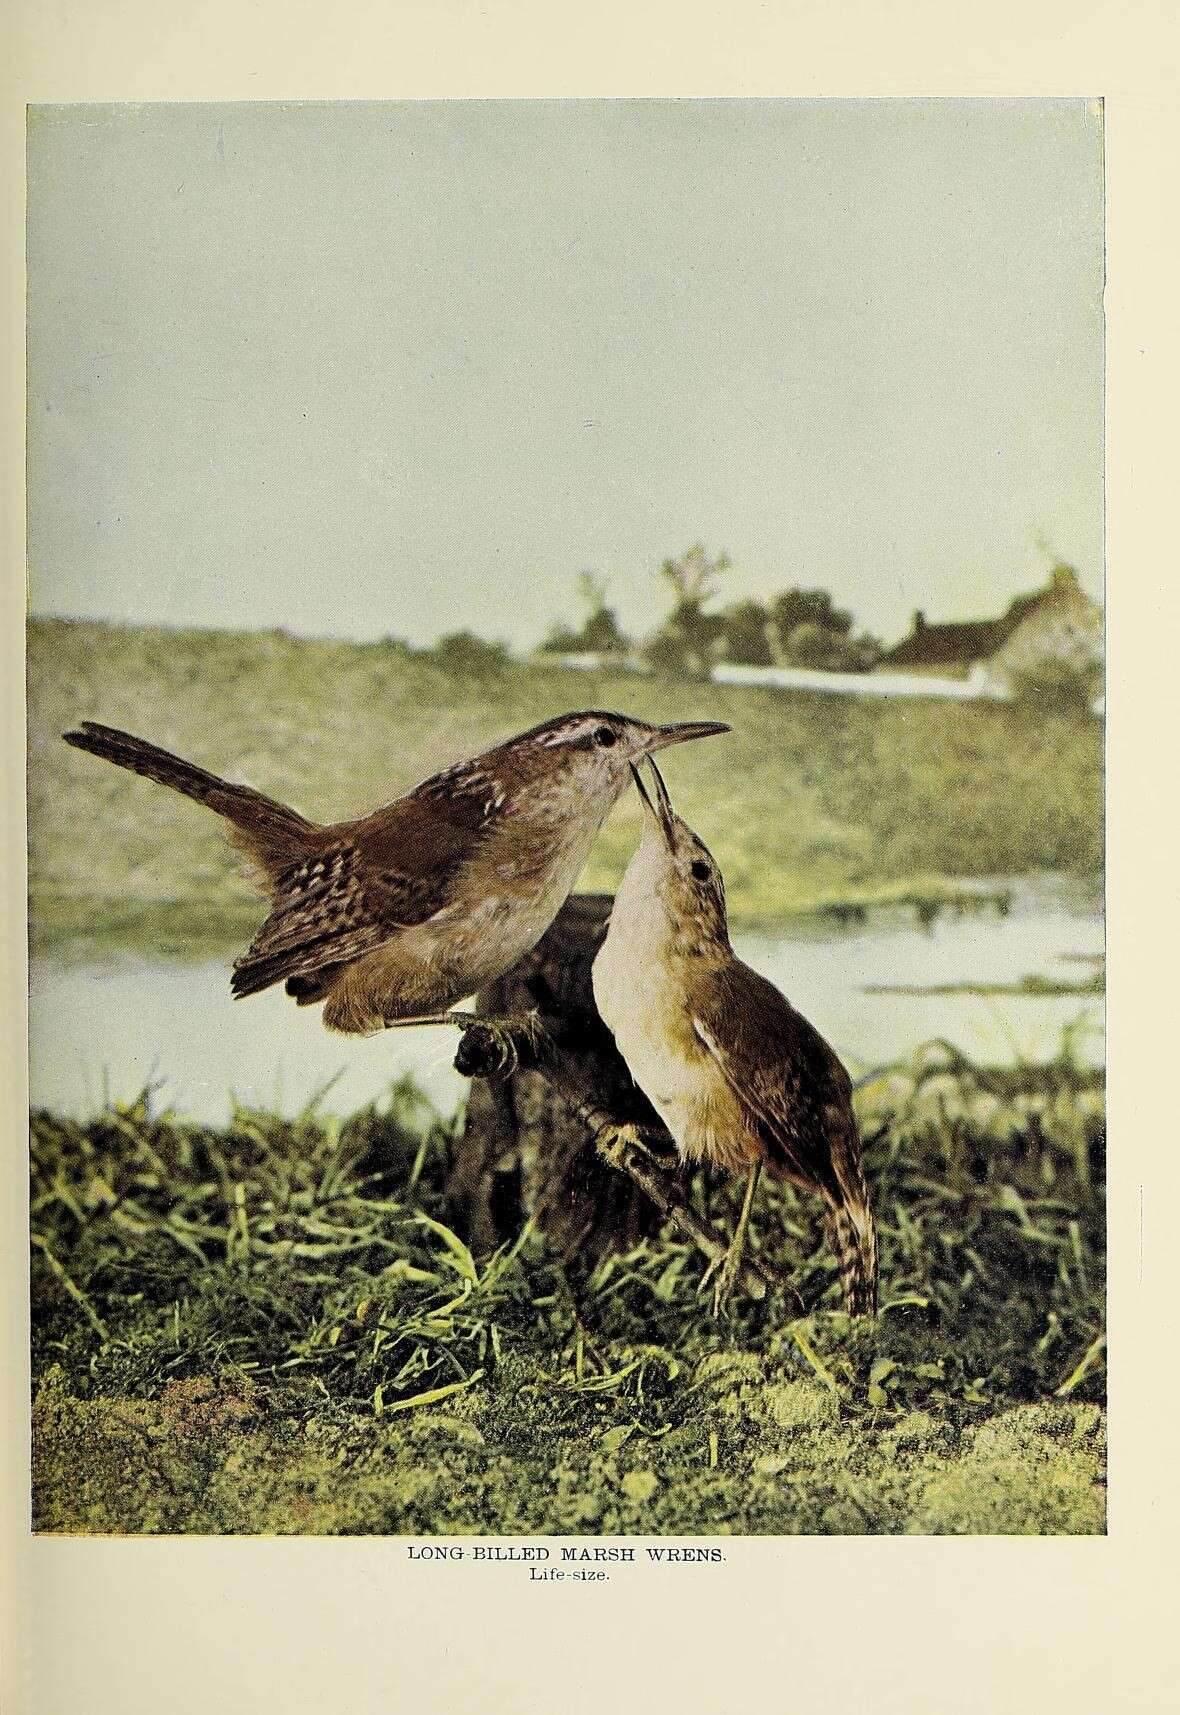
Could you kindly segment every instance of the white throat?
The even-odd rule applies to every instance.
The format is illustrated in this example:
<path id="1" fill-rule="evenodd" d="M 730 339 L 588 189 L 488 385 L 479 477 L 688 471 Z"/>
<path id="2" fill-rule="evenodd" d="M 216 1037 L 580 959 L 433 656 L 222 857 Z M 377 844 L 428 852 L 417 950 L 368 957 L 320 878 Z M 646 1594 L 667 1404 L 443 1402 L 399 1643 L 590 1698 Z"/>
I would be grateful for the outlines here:
<path id="1" fill-rule="evenodd" d="M 654 957 L 672 938 L 672 926 L 664 905 L 661 886 L 667 865 L 667 856 L 662 845 L 662 836 L 645 828 L 644 837 L 630 862 L 618 887 L 611 913 L 606 946 L 613 938 L 617 955 L 625 946 L 628 963 L 635 964 Z"/>

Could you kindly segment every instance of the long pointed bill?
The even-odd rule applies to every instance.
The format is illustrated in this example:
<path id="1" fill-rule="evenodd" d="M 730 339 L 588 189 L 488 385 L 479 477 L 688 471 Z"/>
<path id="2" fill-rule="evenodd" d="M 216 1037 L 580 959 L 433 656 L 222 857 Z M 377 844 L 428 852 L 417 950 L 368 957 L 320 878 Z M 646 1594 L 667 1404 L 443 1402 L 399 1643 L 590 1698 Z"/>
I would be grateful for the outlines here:
<path id="1" fill-rule="evenodd" d="M 727 732 L 731 730 L 727 724 L 718 722 L 691 722 L 674 724 L 655 729 L 642 754 L 649 756 L 652 752 L 680 742 Z"/>
<path id="2" fill-rule="evenodd" d="M 647 760 L 652 775 L 656 794 L 654 803 L 645 786 L 639 767 L 632 763 L 631 769 L 636 785 L 646 810 L 656 823 L 670 849 L 674 847 L 674 812 L 668 791 L 658 768 L 649 756 Z"/>

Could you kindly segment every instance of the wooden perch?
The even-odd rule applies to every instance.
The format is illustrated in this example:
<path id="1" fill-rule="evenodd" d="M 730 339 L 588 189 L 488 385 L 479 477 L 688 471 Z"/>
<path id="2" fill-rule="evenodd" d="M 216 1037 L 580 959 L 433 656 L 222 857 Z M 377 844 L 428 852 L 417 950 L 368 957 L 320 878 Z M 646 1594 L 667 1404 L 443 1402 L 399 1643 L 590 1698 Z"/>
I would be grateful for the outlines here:
<path id="1" fill-rule="evenodd" d="M 668 1218 L 714 1264 L 724 1255 L 727 1243 L 690 1208 L 671 1137 L 632 1078 L 594 1004 L 589 971 L 608 918 L 611 900 L 602 896 L 574 896 L 541 942 L 508 976 L 478 997 L 479 1012 L 523 1021 L 507 1033 L 474 1023 L 462 1035 L 455 1058 L 456 1069 L 474 1080 L 465 1130 L 450 1188 L 476 1241 L 497 1243 L 530 1215 L 565 1255 L 595 1257 L 633 1243 Z M 793 1290 L 784 1276 L 758 1257 L 746 1257 L 739 1281 L 751 1298 L 762 1299 L 771 1285 Z"/>

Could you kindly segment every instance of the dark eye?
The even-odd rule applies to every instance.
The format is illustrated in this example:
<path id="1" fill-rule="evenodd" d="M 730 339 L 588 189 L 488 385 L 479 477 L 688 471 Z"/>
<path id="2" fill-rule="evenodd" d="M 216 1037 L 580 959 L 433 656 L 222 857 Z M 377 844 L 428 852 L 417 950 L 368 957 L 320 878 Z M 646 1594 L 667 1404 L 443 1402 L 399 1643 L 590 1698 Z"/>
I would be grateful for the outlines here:
<path id="1" fill-rule="evenodd" d="M 606 726 L 602 726 L 595 730 L 593 737 L 594 742 L 598 747 L 609 748 L 617 743 L 617 735 L 612 729 Z"/>
<path id="2" fill-rule="evenodd" d="M 693 861 L 690 866 L 690 872 L 693 878 L 702 883 L 710 879 L 710 870 L 707 863 L 699 859 Z"/>

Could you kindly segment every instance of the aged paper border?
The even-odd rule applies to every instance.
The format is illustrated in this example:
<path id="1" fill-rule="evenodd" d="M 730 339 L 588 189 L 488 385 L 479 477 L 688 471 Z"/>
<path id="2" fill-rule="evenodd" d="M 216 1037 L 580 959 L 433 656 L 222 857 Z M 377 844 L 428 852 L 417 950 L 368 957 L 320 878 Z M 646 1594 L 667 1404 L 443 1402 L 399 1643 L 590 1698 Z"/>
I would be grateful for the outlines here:
<path id="1" fill-rule="evenodd" d="M 967 19 L 944 1 L 736 0 L 605 0 L 581 9 L 539 0 L 253 0 L 10 0 L 13 59 L 3 75 L 3 545 L 3 907 L 0 965 L 5 1010 L 3 1300 L 4 1539 L 0 1545 L 0 1698 L 6 1710 L 61 1715 L 201 1710 L 489 1715 L 677 1708 L 716 1715 L 760 1705 L 776 1712 L 871 1708 L 883 1715 L 1007 1710 L 1153 1712 L 1170 1705 L 1176 1665 L 1176 1423 L 1180 1420 L 1171 1224 L 1179 1204 L 1174 1129 L 1159 1071 L 1175 1059 L 1164 980 L 1174 955 L 1174 639 L 1178 637 L 1173 508 L 1177 354 L 1180 43 L 1173 1 L 1001 0 Z M 23 1006 L 22 332 L 23 111 L 26 101 L 656 95 L 1086 95 L 1105 98 L 1108 193 L 1108 487 L 1112 1472 L 1107 1540 L 750 1539 L 728 1544 L 724 1568 L 640 1569 L 578 1594 L 527 1585 L 515 1568 L 409 1566 L 404 1540 L 29 1540 L 27 1532 Z"/>

